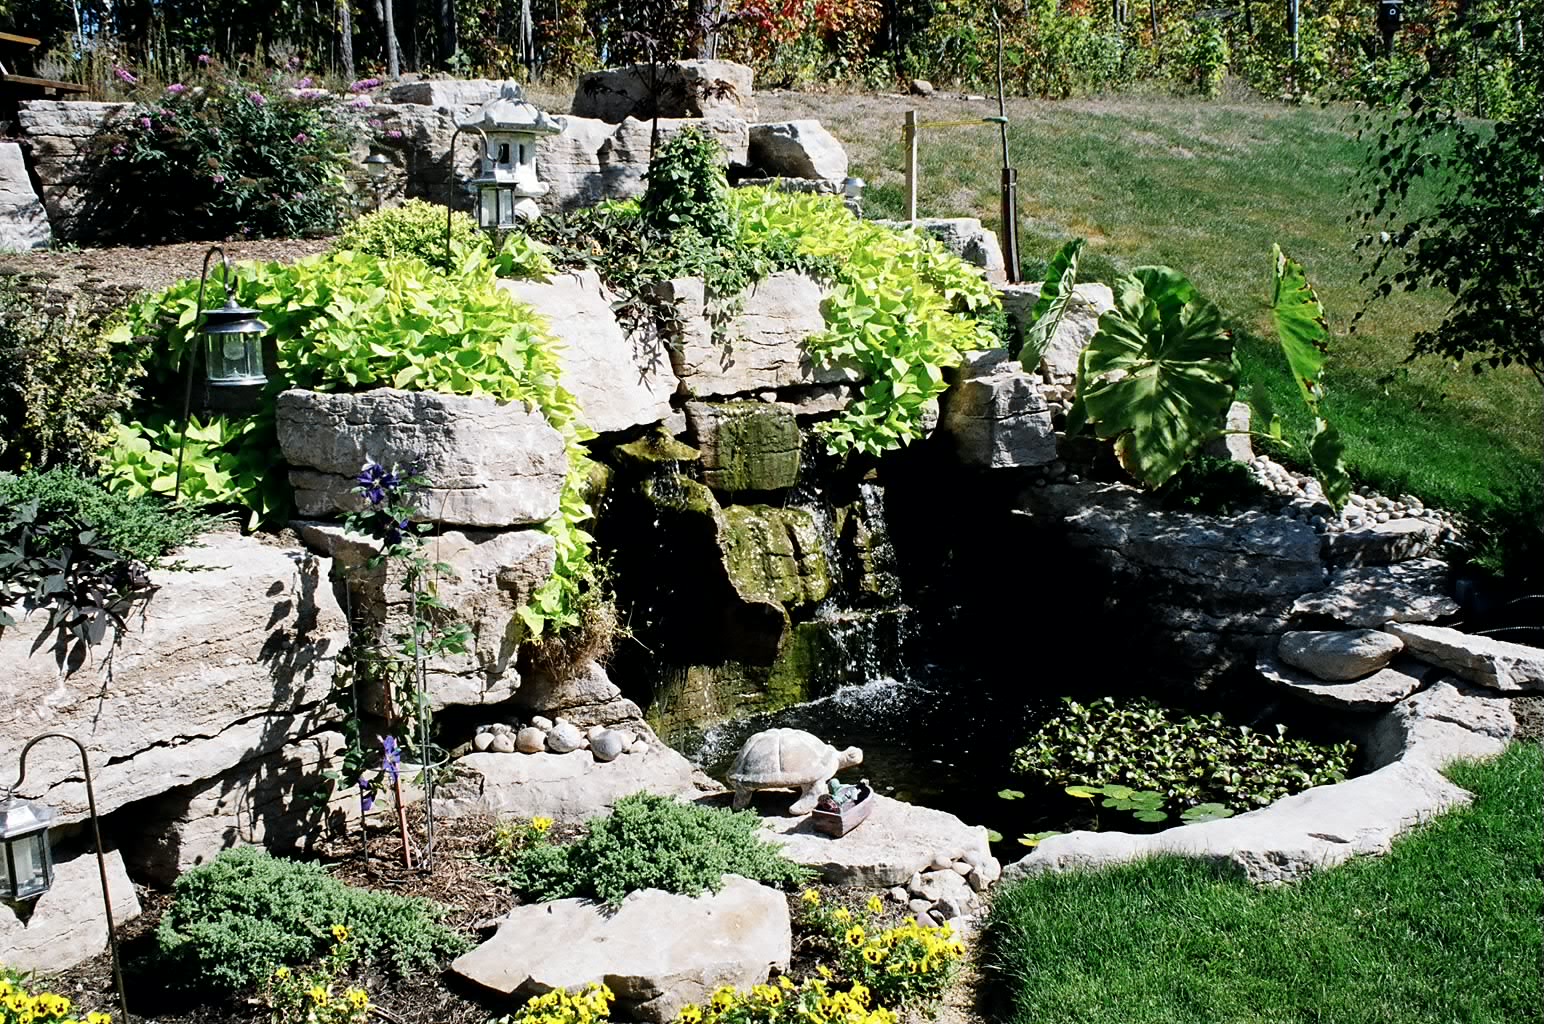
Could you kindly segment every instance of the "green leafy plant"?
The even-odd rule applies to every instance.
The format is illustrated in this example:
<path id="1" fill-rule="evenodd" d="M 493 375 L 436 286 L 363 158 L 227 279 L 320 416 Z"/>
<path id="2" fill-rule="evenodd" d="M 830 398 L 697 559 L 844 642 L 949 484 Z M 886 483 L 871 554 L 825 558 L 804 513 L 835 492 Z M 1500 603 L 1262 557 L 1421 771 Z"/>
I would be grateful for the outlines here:
<path id="1" fill-rule="evenodd" d="M 1220 433 L 1235 391 L 1238 369 L 1231 337 L 1216 306 L 1201 296 L 1183 275 L 1166 267 L 1140 267 L 1116 281 L 1113 308 L 1100 317 L 1099 329 L 1080 357 L 1074 410 L 1069 415 L 1069 431 L 1085 422 L 1100 438 L 1115 441 L 1115 451 L 1123 467 L 1146 486 L 1157 487 L 1173 476 L 1202 444 Z"/>
<path id="2" fill-rule="evenodd" d="M 1080 784 L 1063 788 L 1067 795 L 1092 802 L 1095 798 L 1102 797 L 1101 806 L 1106 808 L 1131 812 L 1136 820 L 1145 823 L 1161 823 L 1169 817 L 1163 809 L 1165 802 L 1164 794 L 1149 790 L 1137 790 L 1121 784 L 1093 785 Z"/>
<path id="3" fill-rule="evenodd" d="M 133 337 L 111 338 L 102 332 L 99 317 L 78 296 L 23 288 L 10 278 L 0 279 L 0 470 L 20 471 L 64 464 L 89 467 L 95 464 L 111 430 L 114 416 L 132 402 L 145 353 Z"/>
<path id="4" fill-rule="evenodd" d="M 1029 322 L 1022 326 L 1023 341 L 1019 354 L 1021 364 L 1026 371 L 1032 374 L 1039 373 L 1041 361 L 1052 342 L 1073 296 L 1076 282 L 1079 256 L 1085 244 L 1082 238 L 1070 240 L 1058 251 L 1049 264 L 1040 295 L 1028 318 Z"/>
<path id="5" fill-rule="evenodd" d="M 335 938 L 330 928 L 338 924 L 347 930 L 350 946 L 364 963 L 398 976 L 431 969 L 467 946 L 464 940 L 438 923 L 444 911 L 429 901 L 353 888 L 331 877 L 320 865 L 278 859 L 255 847 L 226 850 L 212 861 L 187 871 L 174 882 L 170 901 L 156 929 L 155 968 L 177 988 L 213 994 L 238 994 L 268 979 L 276 965 L 296 966 L 321 957 Z"/>
<path id="6" fill-rule="evenodd" d="M 1193 457 L 1154 493 L 1164 508 L 1208 514 L 1229 514 L 1256 504 L 1267 492 L 1246 465 L 1233 460 L 1203 453 Z"/>
<path id="7" fill-rule="evenodd" d="M 514 889 L 540 902 L 571 897 L 594 898 L 615 907 L 631 891 L 652 887 L 689 896 L 720 889 L 725 873 L 772 883 L 801 881 L 807 870 L 791 862 L 760 835 L 760 818 L 751 812 L 735 812 L 680 803 L 668 797 L 639 793 L 618 801 L 611 815 L 590 820 L 585 837 L 565 847 L 541 842 L 514 850 L 507 862 L 507 879 Z"/>
<path id="8" fill-rule="evenodd" d="M 659 149 L 648 168 L 646 189 L 638 205 L 643 224 L 663 236 L 670 237 L 683 230 L 691 230 L 711 245 L 732 246 L 737 233 L 734 210 L 728 201 L 729 188 L 724 170 L 724 152 L 719 143 L 695 127 L 687 127 L 675 135 Z"/>
<path id="9" fill-rule="evenodd" d="M 1084 786 L 1090 799 L 1095 793 L 1111 796 L 1100 787 L 1116 786 L 1161 794 L 1164 809 L 1173 812 L 1208 803 L 1244 808 L 1266 805 L 1283 796 L 1342 779 L 1350 768 L 1353 748 L 1350 743 L 1322 745 L 1286 736 L 1284 727 L 1263 731 L 1227 724 L 1220 715 L 1193 716 L 1176 713 L 1144 698 L 1122 703 L 1106 698 L 1086 704 L 1067 699 L 1060 711 L 1040 726 L 1013 755 L 1014 770 L 1055 786 Z M 1119 798 L 1128 802 L 1134 798 L 1129 792 Z"/>
<path id="10" fill-rule="evenodd" d="M 190 415 L 185 425 L 162 414 L 115 425 L 107 456 L 106 484 L 112 491 L 135 497 L 152 495 L 167 498 L 176 496 L 179 453 L 182 463 L 180 501 L 192 507 L 238 507 L 248 509 L 248 526 L 286 520 L 293 511 L 292 493 L 283 474 L 274 471 L 271 416 L 233 417 L 218 415 L 203 420 Z"/>
<path id="11" fill-rule="evenodd" d="M 381 259 L 416 258 L 441 271 L 451 271 L 455 264 L 446 247 L 447 215 L 445 206 L 418 199 L 409 199 L 401 204 L 369 213 L 351 222 L 333 243 L 332 252 L 349 251 L 364 253 Z M 452 249 L 472 250 L 489 248 L 488 241 L 472 216 L 456 210 L 449 217 Z"/>

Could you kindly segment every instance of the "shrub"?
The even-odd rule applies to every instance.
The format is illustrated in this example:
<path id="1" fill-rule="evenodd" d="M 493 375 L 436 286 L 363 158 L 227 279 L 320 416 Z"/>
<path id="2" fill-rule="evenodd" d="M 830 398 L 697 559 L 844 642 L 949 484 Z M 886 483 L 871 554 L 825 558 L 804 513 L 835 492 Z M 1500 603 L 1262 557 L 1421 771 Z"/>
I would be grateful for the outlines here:
<path id="1" fill-rule="evenodd" d="M 134 242 L 207 239 L 232 236 L 289 237 L 335 231 L 345 206 L 345 170 L 355 125 L 318 90 L 289 90 L 277 83 L 246 80 L 211 63 L 190 86 L 168 90 L 155 102 L 137 104 L 129 114 L 111 123 L 94 141 L 95 172 L 86 194 L 92 197 L 75 224 L 79 235 Z"/>
<path id="2" fill-rule="evenodd" d="M 101 332 L 98 318 L 74 297 L 29 294 L 9 279 L 0 280 L 0 470 L 24 470 L 62 464 L 86 466 L 94 462 L 106 444 L 114 414 L 131 403 L 144 352 L 132 337 L 121 336 L 116 344 Z"/>
<path id="3" fill-rule="evenodd" d="M 806 870 L 788 860 L 761 836 L 758 815 L 679 803 L 671 798 L 640 793 L 618 801 L 611 815 L 589 821 L 587 835 L 569 846 L 535 844 L 516 850 L 508 861 L 508 881 L 519 892 L 540 901 L 574 897 L 593 898 L 615 906 L 631 891 L 653 888 L 690 896 L 721 889 L 723 875 L 731 874 L 766 882 L 795 882 L 805 878 Z"/>
<path id="4" fill-rule="evenodd" d="M 1287 736 L 1279 724 L 1273 733 L 1227 724 L 1220 715 L 1190 716 L 1171 711 L 1147 699 L 1137 699 L 1121 705 L 1108 697 L 1086 705 L 1067 699 L 1063 709 L 1040 727 L 1013 755 L 1014 770 L 1057 786 L 1119 785 L 1163 794 L 1166 800 L 1183 808 L 1212 802 L 1236 808 L 1263 806 L 1292 793 L 1343 779 L 1351 764 L 1353 748 L 1349 742 L 1325 746 Z"/>
<path id="5" fill-rule="evenodd" d="M 245 847 L 223 852 L 213 861 L 183 874 L 174 884 L 171 901 L 156 930 L 155 968 L 181 988 L 210 993 L 237 993 L 265 980 L 276 965 L 294 966 L 315 960 L 328 949 L 334 924 L 346 928 L 351 945 L 366 964 L 400 976 L 431 969 L 466 946 L 465 941 L 438 923 L 444 911 L 430 901 L 352 888 L 334 879 L 319 866 L 275 858 L 258 848 Z"/>
<path id="6" fill-rule="evenodd" d="M 384 259 L 411 257 L 419 259 L 441 271 L 452 270 L 452 261 L 446 251 L 446 207 L 417 199 L 410 199 L 400 205 L 373 212 L 357 219 L 344 230 L 332 247 L 332 252 L 353 251 Z M 452 245 L 468 249 L 488 249 L 487 239 L 469 214 L 457 211 L 450 215 Z"/>
<path id="7" fill-rule="evenodd" d="M 87 1014 L 83 1022 L 72 1015 L 73 1002 L 66 997 L 50 992 L 33 993 L 28 991 L 21 977 L 0 966 L 0 1024 L 110 1024 L 110 1015 L 95 1012 Z"/>
<path id="8" fill-rule="evenodd" d="M 886 928 L 879 919 L 884 907 L 878 896 L 870 896 L 861 919 L 846 908 L 827 908 L 816 890 L 807 890 L 801 897 L 801 920 L 825 940 L 826 951 L 836 960 L 835 978 L 840 982 L 853 984 L 854 989 L 870 990 L 880 1005 L 898 1010 L 912 1006 L 925 1012 L 934 1007 L 957 975 L 965 948 L 949 924 L 925 926 L 912 922 Z"/>
<path id="9" fill-rule="evenodd" d="M 182 545 L 219 523 L 218 519 L 147 497 L 133 497 L 104 490 L 102 486 L 71 469 L 58 468 L 45 471 L 17 474 L 0 474 L 0 507 L 14 507 L 36 501 L 39 519 L 54 524 L 57 531 L 93 530 L 102 544 L 132 559 L 153 565 L 167 552 Z M 45 546 L 42 553 L 52 553 L 53 549 Z"/>

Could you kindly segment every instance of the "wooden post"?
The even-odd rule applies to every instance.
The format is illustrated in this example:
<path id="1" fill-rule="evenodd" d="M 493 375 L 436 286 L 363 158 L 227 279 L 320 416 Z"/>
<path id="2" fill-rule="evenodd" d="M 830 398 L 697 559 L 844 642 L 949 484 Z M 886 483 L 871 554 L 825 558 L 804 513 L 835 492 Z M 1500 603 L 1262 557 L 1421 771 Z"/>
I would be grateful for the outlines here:
<path id="1" fill-rule="evenodd" d="M 918 161 L 918 113 L 915 109 L 906 111 L 903 135 L 904 145 L 906 152 L 906 208 L 908 221 L 914 224 L 917 219 L 918 201 L 917 197 L 919 172 Z"/>

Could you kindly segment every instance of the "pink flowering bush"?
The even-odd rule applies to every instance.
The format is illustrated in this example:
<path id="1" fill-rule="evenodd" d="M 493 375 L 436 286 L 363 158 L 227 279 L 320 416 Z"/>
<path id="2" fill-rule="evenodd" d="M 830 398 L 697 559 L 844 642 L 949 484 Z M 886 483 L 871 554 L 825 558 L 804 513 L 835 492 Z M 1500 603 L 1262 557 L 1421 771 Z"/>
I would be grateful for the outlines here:
<path id="1" fill-rule="evenodd" d="M 282 88 L 276 79 L 254 83 L 226 70 L 219 62 L 200 60 L 197 72 L 144 102 L 98 135 L 96 180 L 87 192 L 93 199 L 76 222 L 77 233 L 100 241 L 155 242 L 243 237 L 289 237 L 336 232 L 346 210 L 345 171 L 349 164 L 348 150 L 358 128 L 353 118 L 323 100 L 321 91 Z"/>

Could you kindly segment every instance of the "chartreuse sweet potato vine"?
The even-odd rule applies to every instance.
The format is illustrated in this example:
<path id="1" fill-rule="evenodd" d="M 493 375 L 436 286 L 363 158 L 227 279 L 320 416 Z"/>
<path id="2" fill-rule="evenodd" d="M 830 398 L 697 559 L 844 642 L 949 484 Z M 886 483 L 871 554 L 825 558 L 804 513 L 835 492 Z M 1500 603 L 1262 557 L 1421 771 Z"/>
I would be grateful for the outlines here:
<path id="1" fill-rule="evenodd" d="M 868 382 L 844 415 L 818 426 L 832 452 L 858 451 L 871 454 L 899 448 L 923 435 L 925 415 L 946 388 L 943 371 L 960 363 L 964 352 L 994 347 L 999 342 L 988 323 L 977 316 L 999 304 L 995 291 L 979 272 L 932 239 L 912 231 L 900 232 L 858 219 L 836 197 L 788 194 L 760 188 L 743 188 L 732 193 L 742 245 L 768 246 L 790 239 L 802 255 L 825 259 L 835 266 L 835 290 L 825 304 L 826 329 L 806 341 L 812 358 L 827 365 L 846 365 L 865 372 Z"/>
<path id="2" fill-rule="evenodd" d="M 385 386 L 534 403 L 567 440 L 571 466 L 558 514 L 543 527 L 557 542 L 556 573 L 521 612 L 533 632 L 577 624 L 579 597 L 589 573 L 590 536 L 579 527 L 592 513 L 581 496 L 588 463 L 581 443 L 595 435 L 579 420 L 574 399 L 560 384 L 554 342 L 540 316 L 496 287 L 495 268 L 484 251 L 467 251 L 451 274 L 435 271 L 416 258 L 383 259 L 342 250 L 293 263 L 238 264 L 233 285 L 239 302 L 259 309 L 277 349 L 276 375 L 247 431 L 235 431 L 251 449 L 252 434 L 262 432 L 257 449 L 276 452 L 271 403 L 278 392 L 290 387 L 342 392 Z M 160 366 L 152 374 L 164 379 L 191 344 L 198 282 L 189 279 L 137 303 L 113 330 L 125 336 L 152 334 Z M 131 492 L 170 493 L 174 480 L 166 452 L 176 453 L 177 429 L 136 430 L 134 423 L 123 429 L 110 456 L 119 485 Z M 272 518 L 283 518 L 255 485 L 234 488 L 237 499 Z M 283 472 L 272 459 L 262 478 Z"/>

